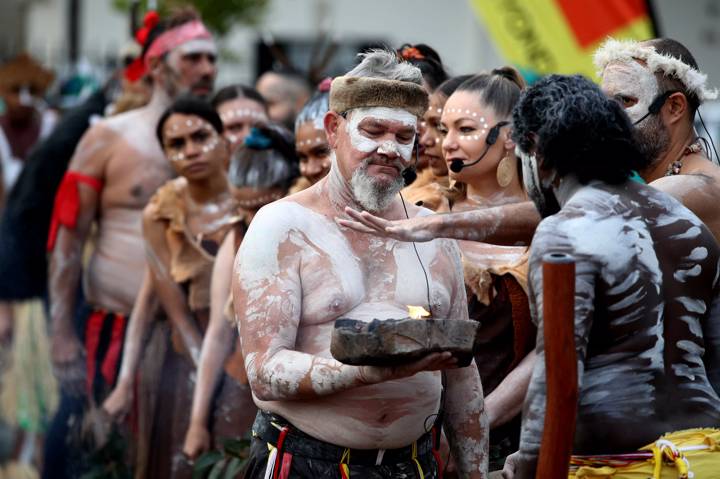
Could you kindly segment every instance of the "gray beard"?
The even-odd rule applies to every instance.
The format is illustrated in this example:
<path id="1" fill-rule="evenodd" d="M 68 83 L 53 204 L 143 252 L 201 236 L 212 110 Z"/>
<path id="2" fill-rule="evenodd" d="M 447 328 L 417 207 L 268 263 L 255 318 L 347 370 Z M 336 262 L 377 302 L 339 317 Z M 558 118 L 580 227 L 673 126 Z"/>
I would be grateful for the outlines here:
<path id="1" fill-rule="evenodd" d="M 387 183 L 378 181 L 367 173 L 368 163 L 366 159 L 363 164 L 354 171 L 350 181 L 350 186 L 356 201 L 366 210 L 374 213 L 381 212 L 388 208 L 397 194 L 404 187 L 404 181 L 402 176 L 398 176 L 394 181 Z"/>
<path id="2" fill-rule="evenodd" d="M 658 115 L 650 115 L 645 121 L 635 128 L 633 136 L 641 153 L 644 157 L 647 165 L 653 166 L 659 161 L 660 157 L 668 148 L 670 141 L 669 133 Z"/>

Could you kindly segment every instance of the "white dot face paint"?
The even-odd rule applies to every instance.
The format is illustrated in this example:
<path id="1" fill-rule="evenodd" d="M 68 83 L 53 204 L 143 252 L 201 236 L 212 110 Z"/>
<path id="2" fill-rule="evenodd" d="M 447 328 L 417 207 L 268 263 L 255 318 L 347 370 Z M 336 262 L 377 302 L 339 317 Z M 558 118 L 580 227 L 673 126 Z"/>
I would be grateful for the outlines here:
<path id="1" fill-rule="evenodd" d="M 267 120 L 267 116 L 263 112 L 247 108 L 239 108 L 237 109 L 227 110 L 220 115 L 222 120 L 224 124 L 236 119 L 244 120 L 263 121 Z"/>
<path id="2" fill-rule="evenodd" d="M 212 125 L 203 119 L 195 117 L 186 117 L 182 114 L 171 115 L 164 127 L 163 142 L 163 148 L 168 159 L 172 162 L 180 162 L 187 159 L 186 148 L 189 142 L 195 143 L 203 155 L 208 153 L 216 148 L 219 143 L 219 135 Z M 201 134 L 201 137 L 195 137 L 196 134 Z"/>
<path id="3" fill-rule="evenodd" d="M 414 137 L 409 143 L 405 144 L 390 140 L 379 142 L 372 139 L 362 133 L 359 128 L 359 124 L 364 120 L 370 118 L 383 122 L 391 122 L 400 123 L 405 126 L 412 126 L 416 131 L 417 125 L 417 117 L 409 112 L 405 110 L 395 108 L 379 107 L 373 107 L 371 108 L 359 108 L 351 111 L 346 126 L 346 130 L 350 138 L 352 146 L 357 150 L 366 153 L 370 153 L 377 151 L 381 154 L 387 154 L 391 152 L 395 152 L 407 162 L 411 160 L 414 143 Z M 387 144 L 392 142 L 393 146 Z M 379 151 L 382 145 L 383 150 Z"/>
<path id="4" fill-rule="evenodd" d="M 623 104 L 623 97 L 638 100 L 635 104 L 624 110 L 633 122 L 637 121 L 647 113 L 650 105 L 657 96 L 659 91 L 656 78 L 646 67 L 635 61 L 627 63 L 613 63 L 607 66 L 602 75 L 602 88 L 609 96 L 618 100 Z"/>

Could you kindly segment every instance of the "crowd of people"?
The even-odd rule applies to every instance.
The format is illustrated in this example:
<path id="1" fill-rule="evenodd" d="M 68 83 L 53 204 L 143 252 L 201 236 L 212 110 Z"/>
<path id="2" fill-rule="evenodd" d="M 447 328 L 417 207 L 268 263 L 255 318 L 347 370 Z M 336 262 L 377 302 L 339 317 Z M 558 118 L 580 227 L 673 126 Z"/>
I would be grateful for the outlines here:
<path id="1" fill-rule="evenodd" d="M 59 118 L 41 117 L 34 108 L 53 76 L 26 56 L 18 57 L 12 76 L 0 69 L 0 85 L 8 112 L 0 119 L 0 209 L 0 343 L 2 425 L 0 477 L 11 477 L 20 463 L 41 469 L 43 478 L 188 478 L 209 473 L 248 478 L 535 478 L 542 447 L 547 395 L 546 370 L 568 365 L 545 363 L 542 259 L 551 252 L 569 255 L 575 261 L 574 330 L 579 392 L 569 478 L 717 477 L 720 470 L 720 228 L 720 167 L 711 160 L 713 151 L 692 125 L 702 103 L 717 96 L 689 51 L 675 39 L 607 40 L 594 55 L 601 86 L 581 76 L 548 75 L 529 86 L 512 66 L 450 77 L 438 53 L 425 43 L 363 52 L 351 71 L 313 87 L 296 72 L 269 71 L 254 86 L 234 84 L 215 91 L 217 46 L 195 10 L 182 9 L 165 18 L 149 13 L 137 37 L 142 48 L 123 76 Z M 336 319 L 405 319 L 408 305 L 423 306 L 433 318 L 479 322 L 472 363 L 461 368 L 451 352 L 436 352 L 407 364 L 353 366 L 335 360 L 329 350 Z"/>

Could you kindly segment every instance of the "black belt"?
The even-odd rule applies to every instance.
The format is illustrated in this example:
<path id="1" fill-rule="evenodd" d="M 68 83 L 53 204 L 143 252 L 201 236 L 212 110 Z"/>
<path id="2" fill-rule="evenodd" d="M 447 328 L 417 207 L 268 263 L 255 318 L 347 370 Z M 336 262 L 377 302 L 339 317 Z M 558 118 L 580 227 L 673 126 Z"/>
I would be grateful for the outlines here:
<path id="1" fill-rule="evenodd" d="M 432 436 L 430 432 L 423 434 L 415 443 L 408 446 L 394 449 L 351 449 L 325 442 L 312 437 L 304 433 L 293 426 L 282 417 L 263 411 L 259 411 L 253 426 L 253 435 L 265 442 L 277 447 L 282 438 L 282 443 L 279 448 L 284 452 L 303 457 L 327 462 L 342 463 L 353 465 L 367 465 L 396 464 L 409 461 L 415 458 L 431 453 L 433 445 Z"/>

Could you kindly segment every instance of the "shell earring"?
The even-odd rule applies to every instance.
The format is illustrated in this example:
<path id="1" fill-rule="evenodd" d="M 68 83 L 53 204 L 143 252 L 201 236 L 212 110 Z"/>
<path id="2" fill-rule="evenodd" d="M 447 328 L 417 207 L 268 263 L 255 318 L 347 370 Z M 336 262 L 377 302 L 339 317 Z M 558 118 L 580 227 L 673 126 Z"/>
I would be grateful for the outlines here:
<path id="1" fill-rule="evenodd" d="M 508 151 L 498 164 L 496 172 L 496 178 L 498 183 L 500 187 L 505 188 L 510 185 L 514 177 L 516 172 L 516 167 L 515 162 L 510 156 Z"/>

